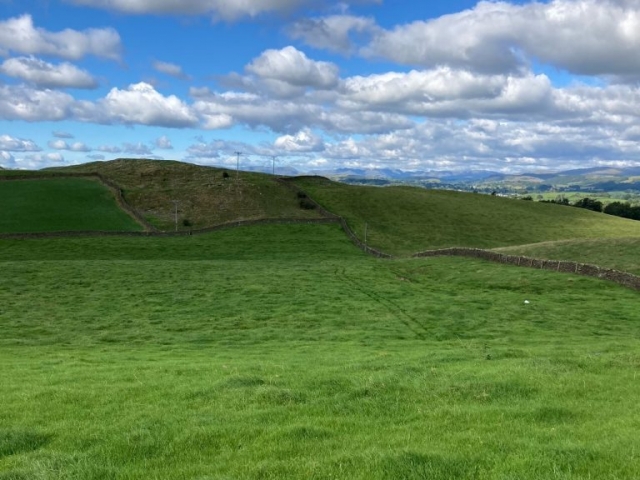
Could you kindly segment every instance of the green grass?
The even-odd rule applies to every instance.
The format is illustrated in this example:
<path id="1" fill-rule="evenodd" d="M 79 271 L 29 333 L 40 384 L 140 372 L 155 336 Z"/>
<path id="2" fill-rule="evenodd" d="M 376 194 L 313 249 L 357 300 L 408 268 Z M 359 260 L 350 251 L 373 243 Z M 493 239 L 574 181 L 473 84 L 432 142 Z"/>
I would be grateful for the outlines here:
<path id="1" fill-rule="evenodd" d="M 459 246 L 483 248 L 494 248 L 556 240 L 583 238 L 608 238 L 640 236 L 640 222 L 628 220 L 575 208 L 476 194 L 405 187 L 371 187 L 351 186 L 320 179 L 302 179 L 295 182 L 327 209 L 344 217 L 360 238 L 364 238 L 365 223 L 368 224 L 367 240 L 371 246 L 396 255 L 409 255 L 423 250 Z"/>
<path id="2" fill-rule="evenodd" d="M 112 193 L 100 183 L 94 180 L 73 178 L 0 181 L 0 233 L 16 233 L 91 230 L 114 231 L 137 231 L 143 229 L 131 217 L 118 207 Z"/>
<path id="3" fill-rule="evenodd" d="M 622 238 L 618 239 L 601 239 L 571 240 L 555 242 L 547 242 L 496 249 L 500 252 L 513 255 L 520 255 L 537 258 L 556 260 L 567 260 L 591 264 L 628 272 L 640 275 L 640 238 Z"/>
<path id="4" fill-rule="evenodd" d="M 23 241 L 0 240 L 0 458 L 0 479 L 225 479 L 230 478 L 477 479 L 633 479 L 640 470 L 640 415 L 637 408 L 640 385 L 635 377 L 640 366 L 640 317 L 638 293 L 592 279 L 456 258 L 375 260 L 354 248 L 336 225 L 276 225 L 240 228 L 209 235 L 179 238 L 94 238 Z"/>
<path id="5" fill-rule="evenodd" d="M 139 211 L 148 221 L 161 230 L 173 230 L 175 226 L 174 200 L 178 200 L 178 230 L 185 230 L 201 228 L 233 221 L 267 218 L 320 218 L 317 212 L 300 208 L 299 200 L 294 192 L 275 181 L 271 175 L 200 166 L 174 161 L 121 159 L 107 162 L 98 162 L 56 169 L 60 172 L 97 172 L 103 174 L 123 188 L 126 201 Z M 229 177 L 223 178 L 225 171 Z"/>

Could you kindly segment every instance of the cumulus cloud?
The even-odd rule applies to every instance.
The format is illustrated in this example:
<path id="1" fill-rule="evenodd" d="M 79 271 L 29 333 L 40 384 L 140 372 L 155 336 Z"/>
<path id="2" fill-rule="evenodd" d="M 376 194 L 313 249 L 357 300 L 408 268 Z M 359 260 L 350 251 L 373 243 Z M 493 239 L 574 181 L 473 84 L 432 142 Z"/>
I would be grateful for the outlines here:
<path id="1" fill-rule="evenodd" d="M 149 84 L 143 82 L 131 85 L 125 89 L 113 88 L 104 99 L 98 101 L 96 106 L 90 108 L 88 113 L 89 117 L 94 116 L 107 123 L 139 124 L 160 126 L 177 128 L 195 126 L 198 120 L 187 104 L 174 95 L 164 96 L 157 91 Z"/>
<path id="2" fill-rule="evenodd" d="M 98 152 L 99 151 L 107 153 L 116 154 L 120 153 L 123 151 L 120 147 L 112 145 L 102 145 L 97 148 Z"/>
<path id="3" fill-rule="evenodd" d="M 322 138 L 316 135 L 309 129 L 304 129 L 294 135 L 285 135 L 277 138 L 274 143 L 274 147 L 280 151 L 295 154 L 295 153 L 318 152 L 323 151 L 325 148 L 324 142 Z"/>
<path id="4" fill-rule="evenodd" d="M 174 148 L 173 147 L 170 139 L 165 135 L 163 135 L 155 140 L 155 146 L 160 149 L 166 150 L 170 150 Z"/>
<path id="5" fill-rule="evenodd" d="M 0 166 L 1 166 L 5 168 L 13 168 L 15 163 L 15 159 L 13 155 L 9 152 L 0 150 Z"/>
<path id="6" fill-rule="evenodd" d="M 71 115 L 71 110 L 75 103 L 74 98 L 69 94 L 49 89 L 36 89 L 23 85 L 0 85 L 0 118 L 6 120 L 21 120 L 33 122 L 38 121 L 54 121 L 66 119 Z"/>
<path id="7" fill-rule="evenodd" d="M 554 0 L 550 2 L 533 2 L 520 5 L 504 2 L 482 1 L 473 9 L 427 21 L 420 21 L 379 32 L 363 52 L 366 56 L 385 58 L 403 64 L 429 68 L 444 65 L 487 73 L 503 73 L 519 71 L 533 60 L 582 75 L 640 75 L 640 58 L 636 53 L 640 47 L 640 7 L 637 2 L 622 0 Z"/>
<path id="8" fill-rule="evenodd" d="M 89 154 L 91 155 L 87 155 L 87 158 L 97 161 L 101 161 L 105 160 L 105 156 L 101 154 Z"/>
<path id="9" fill-rule="evenodd" d="M 49 63 L 31 56 L 32 57 L 18 57 L 5 60 L 0 67 L 0 73 L 13 77 L 21 79 L 40 88 L 67 88 L 90 89 L 97 88 L 98 84 L 96 80 L 87 72 L 67 62 L 56 65 Z"/>
<path id="10" fill-rule="evenodd" d="M 153 68 L 157 71 L 164 74 L 180 79 L 189 79 L 189 76 L 184 73 L 182 67 L 178 65 L 166 62 L 158 61 L 153 62 Z"/>
<path id="11" fill-rule="evenodd" d="M 135 143 L 124 143 L 123 147 L 124 152 L 128 154 L 141 155 L 152 155 L 152 150 L 145 144 L 141 142 Z"/>
<path id="12" fill-rule="evenodd" d="M 316 48 L 325 49 L 345 54 L 354 53 L 356 46 L 351 36 L 356 35 L 360 36 L 371 35 L 381 30 L 377 25 L 374 19 L 349 15 L 334 15 L 320 18 L 307 18 L 299 20 L 286 30 L 293 39 L 301 40 L 306 44 Z"/>
<path id="13" fill-rule="evenodd" d="M 243 124 L 253 127 L 265 126 L 276 132 L 293 134 L 305 128 L 316 128 L 339 133 L 378 133 L 396 129 L 407 128 L 414 124 L 412 120 L 403 115 L 390 112 L 352 111 L 341 111 L 317 101 L 313 97 L 302 100 L 275 99 L 254 94 L 231 92 L 217 93 L 204 89 L 192 89 L 191 94 L 196 100 L 192 107 L 204 120 L 225 118 L 234 124 Z"/>
<path id="14" fill-rule="evenodd" d="M 29 55 L 48 55 L 63 58 L 69 60 L 78 60 L 88 55 L 92 55 L 109 59 L 116 60 L 120 58 L 122 47 L 120 38 L 117 32 L 112 28 L 90 29 L 80 31 L 68 29 L 58 32 L 50 32 L 44 29 L 35 27 L 31 15 L 27 14 L 0 22 L 0 53 L 12 52 Z"/>
<path id="15" fill-rule="evenodd" d="M 5 134 L 0 136 L 0 150 L 11 152 L 37 152 L 42 150 L 34 141 L 26 139 L 18 138 Z"/>
<path id="16" fill-rule="evenodd" d="M 59 153 L 38 153 L 36 154 L 28 154 L 14 159 L 12 168 L 35 170 L 51 166 L 61 165 L 65 163 L 65 160 L 63 155 Z"/>
<path id="17" fill-rule="evenodd" d="M 272 91 L 286 96 L 304 93 L 306 88 L 313 88 L 323 90 L 333 89 L 337 86 L 339 79 L 337 66 L 331 63 L 311 60 L 302 52 L 291 46 L 278 50 L 267 50 L 249 64 L 246 68 L 247 72 L 256 76 Z"/>
<path id="18" fill-rule="evenodd" d="M 69 144 L 65 141 L 61 139 L 56 140 L 48 141 L 48 147 L 57 150 L 63 150 L 75 152 L 89 152 L 93 150 L 85 144 L 81 142 L 76 142 Z"/>
<path id="19" fill-rule="evenodd" d="M 311 0 L 138 0 L 134 1 L 128 0 L 66 0 L 70 3 L 113 10 L 130 14 L 210 15 L 216 18 L 230 21 L 245 17 L 254 17 L 267 13 L 292 11 L 306 6 L 326 4 L 330 5 L 334 2 Z M 376 3 L 380 0 L 360 0 L 360 3 Z"/>

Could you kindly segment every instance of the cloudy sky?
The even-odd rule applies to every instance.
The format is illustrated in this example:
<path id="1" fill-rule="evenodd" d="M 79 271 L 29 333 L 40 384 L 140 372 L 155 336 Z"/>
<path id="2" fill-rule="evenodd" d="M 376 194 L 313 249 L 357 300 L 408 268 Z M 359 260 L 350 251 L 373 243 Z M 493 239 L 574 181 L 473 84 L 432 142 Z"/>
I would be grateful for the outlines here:
<path id="1" fill-rule="evenodd" d="M 508 172 L 563 169 L 601 165 L 640 165 L 640 0 L 469 1 L 363 0 L 343 2 L 320 0 L 0 0 L 0 165 L 9 168 L 38 168 L 125 157 L 177 159 L 207 165 L 235 165 L 234 152 L 241 151 L 243 165 L 268 166 L 276 154 L 280 165 L 290 165 L 302 171 L 345 167 L 453 170 L 486 169 Z"/>

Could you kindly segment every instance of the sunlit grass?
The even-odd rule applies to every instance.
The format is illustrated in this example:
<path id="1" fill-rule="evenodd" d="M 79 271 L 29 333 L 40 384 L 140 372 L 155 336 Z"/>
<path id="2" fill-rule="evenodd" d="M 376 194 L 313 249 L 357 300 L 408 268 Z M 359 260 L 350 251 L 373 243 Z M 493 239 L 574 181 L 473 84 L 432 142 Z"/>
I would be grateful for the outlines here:
<path id="1" fill-rule="evenodd" d="M 637 292 L 593 279 L 456 258 L 387 260 L 370 259 L 352 246 L 337 226 L 298 225 L 242 228 L 204 236 L 177 238 L 96 238 L 31 241 L 0 241 L 0 456 L 0 479 L 306 478 L 394 479 L 399 478 L 519 478 L 635 478 L 640 470 L 637 400 L 640 388 L 636 375 L 640 362 L 640 315 Z"/>
<path id="2" fill-rule="evenodd" d="M 409 255 L 424 250 L 457 246 L 483 248 L 494 248 L 554 240 L 590 238 L 640 237 L 640 222 L 620 218 L 575 208 L 568 208 L 557 205 L 503 198 L 495 196 L 439 190 L 428 190 L 411 187 L 367 187 L 346 185 L 319 179 L 304 179 L 295 181 L 325 208 L 344 217 L 360 238 L 364 240 L 366 224 L 368 245 L 396 255 Z"/>

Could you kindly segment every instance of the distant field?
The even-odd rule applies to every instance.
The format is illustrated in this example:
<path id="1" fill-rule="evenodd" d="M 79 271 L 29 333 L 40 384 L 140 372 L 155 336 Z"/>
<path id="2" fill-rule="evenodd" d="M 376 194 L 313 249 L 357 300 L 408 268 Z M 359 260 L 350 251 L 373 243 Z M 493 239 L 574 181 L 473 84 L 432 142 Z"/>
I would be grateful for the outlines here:
<path id="1" fill-rule="evenodd" d="M 563 196 L 568 199 L 570 203 L 574 203 L 588 197 L 588 198 L 601 201 L 605 205 L 614 202 L 626 202 L 636 206 L 640 201 L 640 195 L 620 191 L 618 192 L 613 191 L 611 192 L 601 193 L 578 191 L 570 192 L 553 192 L 538 194 L 527 194 L 535 200 L 554 200 L 559 196 Z"/>
<path id="2" fill-rule="evenodd" d="M 239 228 L 208 235 L 177 238 L 92 238 L 0 241 L 0 479 L 110 479 L 337 478 L 360 479 L 635 479 L 640 468 L 639 416 L 640 316 L 638 293 L 594 279 L 456 258 L 375 260 L 353 247 L 337 225 L 275 225 Z"/>
<path id="3" fill-rule="evenodd" d="M 622 238 L 620 239 L 588 239 L 551 242 L 502 248 L 496 250 L 505 253 L 554 260 L 569 260 L 611 268 L 640 275 L 640 238 Z"/>
<path id="4" fill-rule="evenodd" d="M 351 186 L 320 179 L 303 179 L 295 182 L 327 209 L 344 217 L 360 238 L 364 238 L 366 222 L 368 243 L 372 246 L 393 254 L 406 255 L 428 249 L 461 246 L 484 248 L 495 248 L 553 240 L 581 238 L 607 238 L 640 236 L 640 222 L 623 219 L 575 208 L 476 194 L 402 187 L 369 187 Z"/>
<path id="5" fill-rule="evenodd" d="M 143 229 L 132 218 L 118 207 L 111 192 L 101 184 L 94 180 L 73 178 L 57 178 L 51 179 L 0 181 L 0 233 L 11 233 L 91 230 L 114 231 L 135 231 Z"/>

